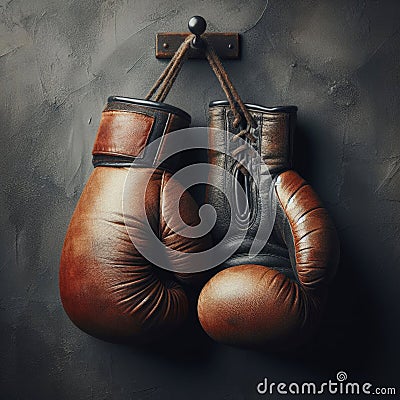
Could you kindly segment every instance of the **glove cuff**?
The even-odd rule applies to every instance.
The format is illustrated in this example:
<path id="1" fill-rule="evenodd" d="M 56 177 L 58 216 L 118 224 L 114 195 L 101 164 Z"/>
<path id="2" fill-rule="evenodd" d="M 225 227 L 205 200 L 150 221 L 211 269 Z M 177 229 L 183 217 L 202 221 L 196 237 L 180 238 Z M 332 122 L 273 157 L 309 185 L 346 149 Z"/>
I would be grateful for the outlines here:
<path id="1" fill-rule="evenodd" d="M 156 167 L 168 170 L 177 170 L 179 162 L 179 157 L 171 157 L 161 164 L 163 143 L 167 134 L 172 131 L 189 127 L 191 116 L 179 108 L 167 104 L 144 100 L 113 96 L 108 98 L 108 103 L 103 112 L 92 153 L 94 166 L 111 166 L 122 167 L 126 166 L 145 167 Z M 157 139 L 161 139 L 157 146 L 145 147 Z"/>
<path id="2" fill-rule="evenodd" d="M 271 174 L 275 174 L 292 167 L 293 134 L 296 122 L 297 106 L 288 106 L 266 107 L 246 103 L 245 105 L 257 124 L 255 135 L 256 139 L 254 146 L 261 156 L 264 162 L 268 167 Z M 214 101 L 209 104 L 209 125 L 210 127 L 228 131 L 235 134 L 239 132 L 240 128 L 233 128 L 233 121 L 234 119 L 228 101 Z"/>

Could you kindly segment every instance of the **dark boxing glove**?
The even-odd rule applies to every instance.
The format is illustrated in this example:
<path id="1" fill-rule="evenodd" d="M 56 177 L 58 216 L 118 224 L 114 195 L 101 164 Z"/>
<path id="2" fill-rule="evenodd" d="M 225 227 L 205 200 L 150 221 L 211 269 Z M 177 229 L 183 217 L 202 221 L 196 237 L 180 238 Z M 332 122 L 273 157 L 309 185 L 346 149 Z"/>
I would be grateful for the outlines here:
<path id="1" fill-rule="evenodd" d="M 230 154 L 233 144 L 226 133 L 219 131 L 210 133 L 210 141 L 225 148 L 220 152 L 210 151 L 209 162 L 230 172 L 235 178 L 233 182 L 217 172 L 210 174 L 206 201 L 215 207 L 218 217 L 212 233 L 215 242 L 219 242 L 228 229 L 228 224 L 241 207 L 249 214 L 249 223 L 243 239 L 236 243 L 237 250 L 224 264 L 221 271 L 212 277 L 202 290 L 198 302 L 198 315 L 203 329 L 215 340 L 229 344 L 245 346 L 290 346 L 304 340 L 317 323 L 322 311 L 329 284 L 335 273 L 338 264 L 339 248 L 335 229 L 320 200 L 309 184 L 291 169 L 292 136 L 294 128 L 297 108 L 292 106 L 269 108 L 252 105 L 246 105 L 258 126 L 253 133 L 252 147 L 270 172 L 269 180 L 262 176 L 256 182 Z M 276 206 L 276 213 L 268 240 L 258 253 L 250 258 L 248 254 L 257 232 L 267 222 L 261 214 L 261 200 L 269 195 Z M 237 133 L 238 129 L 234 128 L 232 113 L 227 102 L 215 102 L 210 104 L 210 127 Z M 235 192 L 238 181 L 247 197 L 247 207 L 235 204 Z M 228 196 L 232 197 L 233 208 L 228 205 Z M 224 190 L 215 190 L 221 184 Z M 235 244 L 233 236 L 229 242 Z"/>
<path id="2" fill-rule="evenodd" d="M 114 340 L 141 339 L 145 340 L 163 336 L 178 327 L 188 315 L 188 298 L 185 288 L 191 283 L 196 284 L 198 274 L 175 274 L 167 251 L 157 256 L 164 257 L 167 271 L 152 264 L 142 253 L 163 252 L 162 248 L 152 249 L 151 233 L 168 249 L 186 253 L 202 251 L 208 244 L 208 238 L 194 240 L 181 235 L 182 221 L 191 227 L 199 223 L 197 205 L 186 190 L 181 197 L 177 197 L 183 188 L 170 175 L 179 167 L 179 157 L 172 157 L 161 163 L 157 162 L 168 140 L 169 132 L 190 126 L 190 116 L 180 109 L 162 103 L 115 97 L 110 97 L 103 114 L 93 150 L 93 163 L 95 167 L 78 202 L 67 232 L 61 258 L 59 281 L 62 303 L 70 319 L 82 330 L 94 336 Z M 170 209 L 176 210 L 178 204 L 182 220 L 178 220 Z M 160 142 L 150 150 L 147 145 L 154 142 Z M 167 183 L 171 189 L 165 191 Z"/>

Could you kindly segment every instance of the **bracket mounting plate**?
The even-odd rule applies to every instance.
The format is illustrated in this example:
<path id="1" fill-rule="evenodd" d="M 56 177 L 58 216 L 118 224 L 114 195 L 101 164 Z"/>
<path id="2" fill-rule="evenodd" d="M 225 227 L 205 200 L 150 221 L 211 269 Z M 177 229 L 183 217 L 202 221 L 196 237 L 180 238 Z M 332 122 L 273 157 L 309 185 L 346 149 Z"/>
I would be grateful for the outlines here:
<path id="1" fill-rule="evenodd" d="M 203 35 L 211 44 L 220 58 L 223 59 L 240 59 L 240 37 L 239 33 L 229 33 L 206 33 Z M 156 44 L 155 48 L 156 58 L 161 59 L 171 59 L 179 47 L 184 40 L 190 33 L 161 32 L 156 34 Z M 204 53 L 202 50 L 191 48 L 188 55 L 188 58 L 195 59 L 205 59 Z"/>

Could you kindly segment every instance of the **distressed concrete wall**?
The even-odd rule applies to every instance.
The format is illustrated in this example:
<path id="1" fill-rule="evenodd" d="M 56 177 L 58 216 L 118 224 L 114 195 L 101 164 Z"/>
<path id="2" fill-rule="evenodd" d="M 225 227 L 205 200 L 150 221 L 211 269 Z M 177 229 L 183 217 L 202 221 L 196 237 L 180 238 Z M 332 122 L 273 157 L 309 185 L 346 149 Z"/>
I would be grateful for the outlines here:
<path id="1" fill-rule="evenodd" d="M 255 386 L 265 375 L 274 381 L 329 380 L 340 370 L 346 371 L 350 380 L 369 381 L 377 385 L 398 386 L 399 337 L 400 333 L 398 290 L 400 274 L 400 97 L 400 6 L 398 1 L 325 0 L 321 1 L 253 1 L 250 7 L 241 0 L 218 2 L 210 0 L 187 1 L 69 0 L 0 0 L 1 200 L 1 304 L 1 399 L 203 399 L 258 399 Z M 58 295 L 57 279 L 60 251 L 69 220 L 92 166 L 90 153 L 102 109 L 108 94 L 142 97 L 166 64 L 154 58 L 154 36 L 157 31 L 186 30 L 187 19 L 196 13 L 206 17 L 210 30 L 242 31 L 242 60 L 225 63 L 245 101 L 269 105 L 292 103 L 299 106 L 296 153 L 298 169 L 310 181 L 321 196 L 337 224 L 342 246 L 342 261 L 319 337 L 305 350 L 295 355 L 260 354 L 213 344 L 206 337 L 178 352 L 153 352 L 105 343 L 87 336 L 74 327 L 63 312 Z M 208 101 L 224 97 L 204 61 L 187 63 L 167 101 L 192 113 L 194 125 L 205 125 Z"/>

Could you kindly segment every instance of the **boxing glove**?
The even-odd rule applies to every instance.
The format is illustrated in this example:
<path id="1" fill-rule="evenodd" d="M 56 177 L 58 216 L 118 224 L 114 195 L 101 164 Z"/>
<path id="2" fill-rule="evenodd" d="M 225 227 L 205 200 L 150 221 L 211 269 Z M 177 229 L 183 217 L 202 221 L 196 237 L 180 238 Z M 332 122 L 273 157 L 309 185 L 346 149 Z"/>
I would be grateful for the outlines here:
<path id="1" fill-rule="evenodd" d="M 250 347 L 276 347 L 300 344 L 309 337 L 319 321 L 329 286 L 338 265 L 339 249 L 336 231 L 320 200 L 309 184 L 292 169 L 292 147 L 297 108 L 293 106 L 269 108 L 248 104 L 247 108 L 258 126 L 253 131 L 249 130 L 244 138 L 248 148 L 232 140 L 231 134 L 237 134 L 243 127 L 234 128 L 232 112 L 227 102 L 219 101 L 210 104 L 209 114 L 210 122 L 210 137 L 211 149 L 209 163 L 232 175 L 234 179 L 228 179 L 218 170 L 210 173 L 206 201 L 216 209 L 217 221 L 212 232 L 214 243 L 219 242 L 227 232 L 230 224 L 236 225 L 229 242 L 236 250 L 222 265 L 219 272 L 212 277 L 201 291 L 198 302 L 198 316 L 203 329 L 215 340 L 229 344 Z M 251 167 L 244 168 L 245 163 L 239 160 L 246 158 L 246 152 L 256 152 L 260 165 L 250 174 Z M 245 201 L 238 204 L 238 188 L 244 193 Z M 255 245 L 257 252 L 251 249 Z"/>
<path id="2" fill-rule="evenodd" d="M 174 260 L 170 256 L 171 252 L 194 253 L 201 251 L 210 244 L 208 235 L 195 241 L 182 235 L 185 224 L 192 227 L 199 223 L 197 205 L 188 192 L 171 176 L 180 166 L 180 155 L 162 158 L 167 145 L 169 132 L 190 126 L 190 116 L 180 109 L 163 103 L 118 97 L 110 97 L 103 112 L 93 150 L 94 169 L 83 191 L 69 225 L 62 252 L 59 276 L 60 295 L 65 311 L 73 322 L 84 331 L 96 337 L 115 341 L 135 339 L 144 341 L 161 338 L 179 327 L 188 315 L 189 309 L 188 293 L 200 282 L 199 275 L 185 271 L 174 274 Z M 153 256 L 160 257 L 164 265 L 156 265 L 147 259 Z M 177 206 L 181 215 L 175 213 Z M 195 303 L 192 307 L 195 315 Z M 154 240 L 161 244 L 156 246 Z"/>

